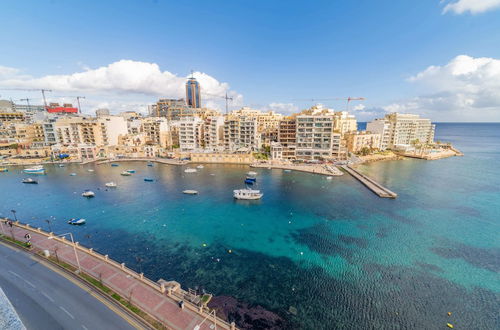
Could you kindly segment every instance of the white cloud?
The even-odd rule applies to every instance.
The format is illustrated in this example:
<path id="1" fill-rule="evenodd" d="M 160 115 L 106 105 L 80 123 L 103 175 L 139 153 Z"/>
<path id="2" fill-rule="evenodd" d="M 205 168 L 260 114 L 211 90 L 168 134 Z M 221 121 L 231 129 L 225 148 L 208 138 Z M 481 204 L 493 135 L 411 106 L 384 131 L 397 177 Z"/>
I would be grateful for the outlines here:
<path id="1" fill-rule="evenodd" d="M 147 98 L 149 103 L 154 103 L 158 97 L 175 98 L 185 98 L 185 84 L 187 76 L 182 76 L 166 71 L 161 71 L 159 64 L 129 60 L 121 60 L 105 66 L 93 69 L 88 68 L 81 64 L 83 71 L 64 75 L 49 75 L 41 77 L 21 76 L 19 70 L 0 66 L 0 87 L 35 89 L 51 89 L 56 93 L 67 92 L 71 93 L 90 94 L 96 97 L 105 98 L 111 102 L 117 101 L 124 98 L 136 97 L 135 103 L 145 103 Z M 202 103 L 213 105 L 220 109 L 224 102 L 223 98 L 227 92 L 229 96 L 233 98 L 233 105 L 243 104 L 243 96 L 231 90 L 227 83 L 220 82 L 215 78 L 205 73 L 195 71 L 194 76 L 200 83 L 202 94 Z M 87 100 L 93 98 L 87 96 Z"/>
<path id="2" fill-rule="evenodd" d="M 462 14 L 468 12 L 472 14 L 476 14 L 499 8 L 500 8 L 500 0 L 457 0 L 446 5 L 443 10 L 443 14 L 451 11 L 456 14 Z"/>
<path id="3" fill-rule="evenodd" d="M 289 115 L 298 112 L 299 108 L 295 105 L 292 103 L 286 103 L 272 102 L 274 103 L 270 103 L 266 108 L 262 110 L 271 110 L 285 115 Z"/>
<path id="4" fill-rule="evenodd" d="M 431 66 L 414 76 L 409 78 L 408 81 L 414 83 L 419 89 L 423 95 L 385 106 L 384 109 L 389 112 L 412 112 L 429 116 L 436 120 L 451 121 L 455 120 L 462 121 L 500 121 L 500 60 L 492 58 L 477 58 L 461 55 L 454 58 L 444 66 Z"/>
<path id="5" fill-rule="evenodd" d="M 354 108 L 353 106 L 351 110 L 354 111 L 362 111 L 367 107 L 363 104 L 358 104 L 354 106 Z"/>

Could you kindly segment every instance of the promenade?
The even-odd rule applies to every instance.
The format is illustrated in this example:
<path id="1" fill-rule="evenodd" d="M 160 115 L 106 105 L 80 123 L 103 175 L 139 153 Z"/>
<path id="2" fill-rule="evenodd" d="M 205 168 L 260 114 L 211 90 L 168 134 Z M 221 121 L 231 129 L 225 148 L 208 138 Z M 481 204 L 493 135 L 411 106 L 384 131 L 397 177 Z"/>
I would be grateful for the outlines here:
<path id="1" fill-rule="evenodd" d="M 339 176 L 343 175 L 342 171 L 341 171 L 336 167 L 332 165 L 326 164 L 296 164 L 274 163 L 254 163 L 249 166 L 255 168 L 279 169 L 297 171 L 310 173 L 323 175 L 330 176 Z"/>
<path id="2" fill-rule="evenodd" d="M 98 165 L 111 163 L 126 162 L 135 161 L 148 162 L 152 162 L 170 165 L 184 165 L 189 163 L 190 162 L 186 161 L 175 159 L 151 158 L 121 158 L 117 159 L 97 160 L 96 160 L 83 163 L 81 164 L 87 164 L 91 162 L 95 162 Z"/>
<path id="3" fill-rule="evenodd" d="M 199 325 L 199 329 L 236 329 L 234 323 L 230 324 L 215 316 L 214 312 L 202 305 L 190 302 L 197 301 L 193 295 L 183 290 L 178 282 L 161 280 L 154 282 L 140 274 L 111 259 L 106 255 L 102 255 L 77 243 L 73 243 L 64 237 L 60 237 L 15 221 L 11 227 L 6 224 L 7 219 L 1 219 L 0 224 L 0 232 L 6 236 L 15 238 L 20 241 L 26 241 L 25 234 L 31 234 L 32 251 L 43 253 L 49 252 L 56 259 L 71 265 L 77 269 L 81 267 L 81 272 L 89 275 L 124 298 L 133 305 L 138 307 L 169 329 L 193 329 Z"/>

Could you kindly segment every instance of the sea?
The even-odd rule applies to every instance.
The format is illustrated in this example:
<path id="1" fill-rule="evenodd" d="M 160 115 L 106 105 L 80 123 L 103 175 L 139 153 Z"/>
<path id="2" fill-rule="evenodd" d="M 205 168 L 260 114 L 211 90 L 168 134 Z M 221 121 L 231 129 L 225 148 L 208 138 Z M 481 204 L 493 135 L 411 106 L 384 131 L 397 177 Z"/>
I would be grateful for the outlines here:
<path id="1" fill-rule="evenodd" d="M 378 162 L 359 166 L 360 170 L 398 194 L 397 200 L 380 198 L 347 174 L 330 180 L 320 175 L 271 169 L 251 169 L 258 172 L 255 188 L 265 193 L 260 201 L 238 201 L 233 199 L 233 190 L 243 188 L 245 175 L 251 168 L 241 165 L 206 165 L 195 173 L 185 173 L 183 169 L 197 165 L 177 166 L 136 162 L 120 162 L 118 167 L 104 165 L 46 165 L 47 175 L 38 175 L 39 185 L 22 184 L 22 167 L 10 167 L 8 172 L 0 174 L 0 216 L 13 217 L 12 209 L 19 221 L 58 233 L 72 232 L 79 242 L 119 261 L 153 279 L 177 280 L 185 289 L 190 288 L 237 300 L 239 306 L 259 311 L 261 316 L 246 316 L 233 309 L 225 314 L 243 328 L 298 329 L 445 329 L 448 322 L 458 329 L 500 329 L 500 123 L 437 123 L 436 140 L 453 143 L 465 156 L 431 161 L 412 159 Z M 88 222 L 82 226 L 70 226 L 65 222 L 70 218 L 85 218 Z M 91 199 L 80 197 L 85 188 L 94 191 L 96 196 Z M 120 172 L 132 168 L 137 172 L 129 177 L 121 176 Z M 199 195 L 186 195 L 181 192 L 187 189 L 199 190 Z M 118 188 L 106 188 L 104 184 L 110 181 L 117 182 Z M 145 182 L 143 178 L 153 178 L 154 182 Z"/>

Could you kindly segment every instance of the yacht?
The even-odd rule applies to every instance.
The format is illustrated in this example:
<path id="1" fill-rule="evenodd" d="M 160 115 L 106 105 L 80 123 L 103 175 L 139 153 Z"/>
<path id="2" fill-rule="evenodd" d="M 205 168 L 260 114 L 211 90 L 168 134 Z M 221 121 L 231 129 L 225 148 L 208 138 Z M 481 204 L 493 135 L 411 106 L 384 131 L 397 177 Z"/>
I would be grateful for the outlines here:
<path id="1" fill-rule="evenodd" d="M 184 190 L 183 193 L 185 194 L 194 195 L 198 194 L 198 191 L 194 190 Z"/>
<path id="2" fill-rule="evenodd" d="M 246 189 L 242 189 L 236 190 L 233 191 L 234 198 L 242 200 L 256 200 L 262 198 L 263 194 L 259 191 L 261 190 L 255 190 L 247 188 Z"/>
<path id="3" fill-rule="evenodd" d="M 193 168 L 187 168 L 183 171 L 186 173 L 193 173 L 197 172 L 197 170 Z"/>
<path id="4" fill-rule="evenodd" d="M 82 194 L 83 198 L 84 197 L 90 198 L 95 197 L 95 193 L 89 190 L 85 190 Z"/>
<path id="5" fill-rule="evenodd" d="M 73 218 L 69 220 L 68 219 L 67 223 L 73 225 L 80 225 L 85 224 L 86 220 L 82 218 Z"/>
<path id="6" fill-rule="evenodd" d="M 135 171 L 137 170 L 132 169 L 130 169 L 128 170 L 125 171 L 132 174 L 137 172 Z"/>
<path id="7" fill-rule="evenodd" d="M 38 181 L 35 180 L 31 178 L 26 178 L 22 180 L 22 183 L 29 184 L 38 184 Z"/>
<path id="8" fill-rule="evenodd" d="M 127 171 L 124 171 L 120 173 L 122 176 L 131 176 L 132 174 L 131 173 Z"/>
<path id="9" fill-rule="evenodd" d="M 112 182 L 105 183 L 105 186 L 111 188 L 116 188 L 117 186 L 117 184 L 113 182 Z"/>
<path id="10" fill-rule="evenodd" d="M 201 165 L 201 164 L 196 167 L 199 169 L 203 169 L 204 167 L 204 165 Z"/>
<path id="11" fill-rule="evenodd" d="M 41 165 L 37 165 L 30 168 L 25 168 L 23 171 L 23 172 L 28 173 L 39 174 L 43 174 L 45 173 L 45 169 Z"/>

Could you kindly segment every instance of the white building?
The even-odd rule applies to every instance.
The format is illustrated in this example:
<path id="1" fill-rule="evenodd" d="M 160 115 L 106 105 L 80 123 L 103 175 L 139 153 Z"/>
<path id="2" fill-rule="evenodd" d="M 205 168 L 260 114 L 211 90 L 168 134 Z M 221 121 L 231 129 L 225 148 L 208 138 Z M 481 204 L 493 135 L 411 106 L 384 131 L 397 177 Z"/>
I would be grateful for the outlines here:
<path id="1" fill-rule="evenodd" d="M 202 133 L 203 121 L 198 117 L 185 117 L 178 121 L 179 137 L 179 147 L 181 152 L 192 151 L 198 150 L 202 148 Z"/>
<path id="2" fill-rule="evenodd" d="M 258 132 L 258 121 L 256 117 L 236 116 L 231 115 L 226 118 L 224 125 L 224 141 L 225 149 L 229 151 L 236 151 L 242 148 L 246 148 L 250 150 L 256 150 L 260 149 L 261 142 L 260 135 Z"/>
<path id="3" fill-rule="evenodd" d="M 127 122 L 123 117 L 119 116 L 101 116 L 97 118 L 97 122 L 100 128 L 103 140 L 103 145 L 113 146 L 118 145 L 118 137 L 121 135 L 125 135 L 128 133 Z"/>
<path id="4" fill-rule="evenodd" d="M 297 159 L 304 159 L 308 160 L 317 159 L 327 159 L 332 157 L 334 142 L 333 126 L 334 122 L 333 116 L 329 115 L 298 115 L 296 118 L 296 149 L 295 151 Z M 335 134 L 335 145 L 337 149 L 340 148 L 340 134 Z"/>
<path id="5" fill-rule="evenodd" d="M 218 151 L 224 148 L 224 116 L 209 116 L 204 120 L 203 131 L 203 135 L 204 149 L 211 151 Z"/>

